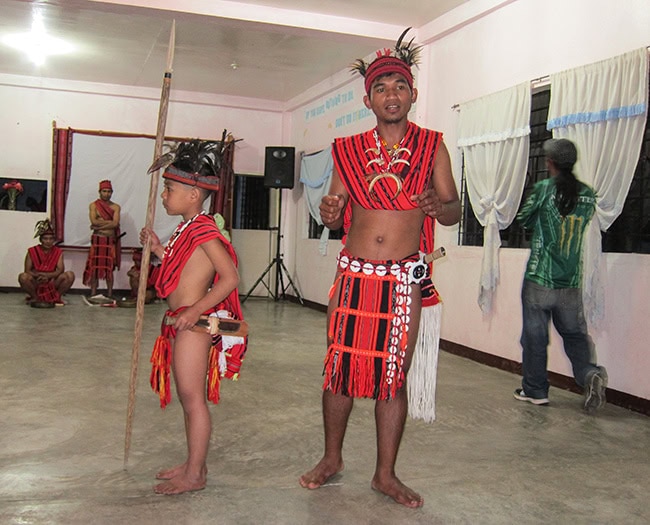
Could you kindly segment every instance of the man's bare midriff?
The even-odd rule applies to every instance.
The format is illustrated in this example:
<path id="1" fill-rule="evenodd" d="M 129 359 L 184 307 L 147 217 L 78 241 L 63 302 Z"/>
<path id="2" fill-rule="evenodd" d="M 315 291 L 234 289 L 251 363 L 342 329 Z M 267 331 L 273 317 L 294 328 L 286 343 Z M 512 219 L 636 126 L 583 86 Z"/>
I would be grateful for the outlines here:
<path id="1" fill-rule="evenodd" d="M 406 211 L 380 210 L 369 210 L 353 204 L 353 219 L 346 243 L 346 247 L 351 254 L 357 257 L 374 260 L 402 259 L 417 252 L 420 245 L 420 234 L 425 215 L 418 208 Z"/>

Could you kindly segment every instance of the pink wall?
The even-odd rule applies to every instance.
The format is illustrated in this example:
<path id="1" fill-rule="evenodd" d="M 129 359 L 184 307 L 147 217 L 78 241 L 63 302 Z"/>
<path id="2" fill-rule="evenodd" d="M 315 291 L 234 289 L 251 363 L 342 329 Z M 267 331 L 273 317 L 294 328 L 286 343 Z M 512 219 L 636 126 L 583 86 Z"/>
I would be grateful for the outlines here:
<path id="1" fill-rule="evenodd" d="M 51 176 L 52 121 L 56 121 L 58 127 L 148 134 L 155 135 L 160 93 L 156 90 L 74 82 L 67 82 L 0 75 L 0 123 L 4 131 L 0 147 L 0 154 L 3 159 L 0 176 L 22 177 L 49 180 Z M 173 136 L 219 138 L 224 127 L 243 140 L 238 143 L 235 155 L 235 168 L 237 172 L 263 174 L 264 146 L 282 141 L 283 114 L 281 108 L 272 102 L 202 94 L 174 93 L 172 88 L 166 133 Z M 17 273 L 22 270 L 25 253 L 28 247 L 34 244 L 33 233 L 34 224 L 48 215 L 39 213 L 11 212 L 0 210 L 0 231 L 12 233 L 0 239 L 0 286 L 11 287 L 17 286 Z M 74 288 L 82 288 L 81 279 L 86 254 L 76 252 L 66 253 L 66 266 L 78 275 Z M 116 288 L 129 288 L 126 273 L 132 262 L 127 259 L 116 279 Z M 86 208 L 95 195 L 91 195 L 87 202 L 72 204 Z"/>

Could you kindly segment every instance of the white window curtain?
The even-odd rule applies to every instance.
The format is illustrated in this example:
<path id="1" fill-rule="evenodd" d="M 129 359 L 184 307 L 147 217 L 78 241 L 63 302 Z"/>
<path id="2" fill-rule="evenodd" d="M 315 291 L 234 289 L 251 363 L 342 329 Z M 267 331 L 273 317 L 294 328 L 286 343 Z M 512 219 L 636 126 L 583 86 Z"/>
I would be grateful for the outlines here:
<path id="1" fill-rule="evenodd" d="M 307 203 L 310 214 L 319 225 L 323 224 L 320 216 L 319 207 L 322 197 L 328 193 L 333 170 L 332 145 L 319 152 L 302 156 L 300 170 L 300 181 L 304 184 Z M 327 244 L 329 237 L 329 229 L 325 227 L 321 235 L 319 247 L 319 252 L 322 256 L 326 255 Z"/>
<path id="2" fill-rule="evenodd" d="M 597 208 L 585 239 L 583 273 L 583 295 L 586 315 L 593 325 L 602 320 L 604 309 L 603 268 L 601 262 L 601 230 L 606 231 L 621 213 L 638 161 L 647 117 L 648 95 L 648 53 L 645 47 L 610 59 L 551 75 L 551 97 L 547 127 L 556 138 L 566 138 L 574 142 L 578 150 L 578 161 L 575 167 L 577 177 L 594 188 L 597 194 Z"/>
<path id="3" fill-rule="evenodd" d="M 475 215 L 484 229 L 484 248 L 479 289 L 478 304 L 485 315 L 491 312 L 493 298 L 499 279 L 499 268 L 498 255 L 501 244 L 499 230 L 507 228 L 514 219 L 521 200 L 529 158 L 530 112 L 531 95 L 529 82 L 460 105 L 459 133 L 458 146 L 463 150 L 468 195 Z"/>

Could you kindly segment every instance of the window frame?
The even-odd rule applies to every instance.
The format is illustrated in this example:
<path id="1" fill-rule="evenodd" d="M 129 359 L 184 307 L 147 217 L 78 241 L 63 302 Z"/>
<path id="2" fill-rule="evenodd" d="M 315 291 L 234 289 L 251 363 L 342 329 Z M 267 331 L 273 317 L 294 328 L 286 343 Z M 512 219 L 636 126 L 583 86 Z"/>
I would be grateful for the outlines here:
<path id="1" fill-rule="evenodd" d="M 602 252 L 607 253 L 629 253 L 646 254 L 650 253 L 650 111 L 647 118 L 642 145 L 634 176 L 621 213 L 607 231 L 602 233 Z M 551 85 L 538 88 L 532 95 L 530 125 L 531 129 L 529 158 L 524 189 L 518 212 L 525 202 L 534 184 L 548 177 L 543 150 L 543 143 L 553 135 L 546 128 L 551 92 Z M 458 235 L 458 246 L 483 246 L 483 229 L 473 212 L 468 196 L 464 155 L 461 152 L 461 187 L 460 196 L 462 207 L 462 212 Z M 499 232 L 503 248 L 530 248 L 531 233 L 521 227 L 515 219 L 512 224 Z"/>

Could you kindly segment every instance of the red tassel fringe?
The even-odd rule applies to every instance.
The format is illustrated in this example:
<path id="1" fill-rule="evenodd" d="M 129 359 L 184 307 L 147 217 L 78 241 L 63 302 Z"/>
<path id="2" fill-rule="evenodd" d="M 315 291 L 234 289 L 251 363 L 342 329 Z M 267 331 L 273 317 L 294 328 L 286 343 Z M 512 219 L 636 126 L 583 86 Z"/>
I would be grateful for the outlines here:
<path id="1" fill-rule="evenodd" d="M 336 393 L 340 393 L 345 390 L 351 398 L 370 398 L 382 400 L 391 399 L 395 397 L 398 388 L 402 387 L 402 381 L 394 380 L 390 385 L 386 380 L 386 354 L 379 352 L 373 352 L 374 356 L 370 357 L 364 353 L 356 353 L 351 349 L 337 345 L 331 345 L 328 350 L 325 364 L 323 389 Z M 350 352 L 349 365 L 349 373 L 345 377 L 342 371 L 342 358 L 344 351 Z M 381 363 L 380 376 L 382 380 L 379 386 L 379 392 L 375 393 L 376 362 Z M 378 361 L 373 357 L 382 357 Z"/>
<path id="2" fill-rule="evenodd" d="M 150 383 L 153 390 L 159 395 L 161 408 L 165 408 L 171 400 L 170 378 L 171 356 L 171 346 L 168 338 L 162 335 L 157 337 L 150 360 L 152 364 L 152 369 L 150 379 Z"/>
<path id="3" fill-rule="evenodd" d="M 208 366 L 208 377 L 207 396 L 208 400 L 215 404 L 219 403 L 220 397 L 220 384 L 221 380 L 218 365 L 219 347 L 213 345 L 210 350 Z"/>

